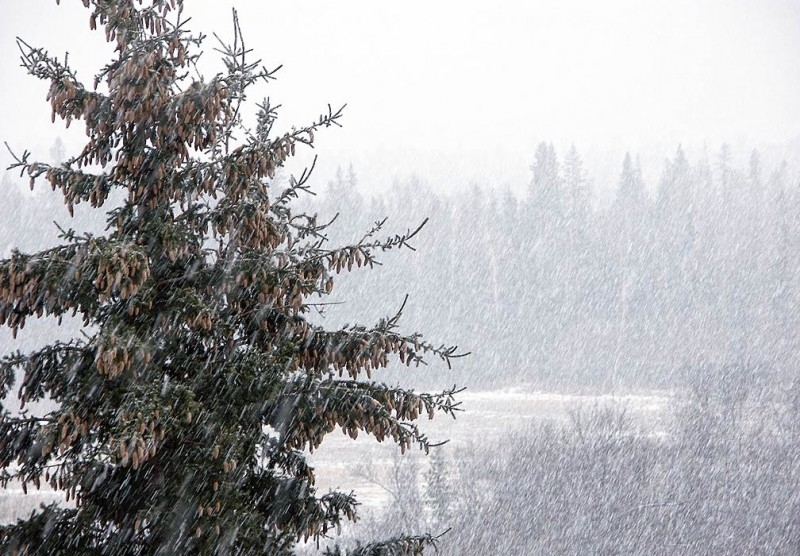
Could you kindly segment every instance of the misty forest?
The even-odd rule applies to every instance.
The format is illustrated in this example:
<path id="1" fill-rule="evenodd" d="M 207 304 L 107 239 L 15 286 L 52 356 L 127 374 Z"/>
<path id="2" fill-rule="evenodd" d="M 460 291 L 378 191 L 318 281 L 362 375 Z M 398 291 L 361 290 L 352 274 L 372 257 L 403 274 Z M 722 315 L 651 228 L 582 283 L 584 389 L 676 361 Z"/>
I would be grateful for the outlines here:
<path id="1" fill-rule="evenodd" d="M 292 158 L 347 123 L 347 112 L 331 107 L 312 123 L 278 126 L 277 107 L 246 97 L 245 90 L 277 78 L 245 47 L 234 11 L 234 39 L 216 46 L 227 72 L 195 79 L 196 53 L 213 49 L 181 24 L 182 1 L 86 1 L 91 23 L 117 50 L 92 87 L 81 83 L 66 61 L 20 40 L 23 68 L 46 83 L 54 120 L 48 153 L 29 152 L 3 129 L 12 161 L 0 184 L 0 551 L 11 554 L 691 554 L 797 554 L 800 550 L 800 313 L 800 161 L 757 146 L 627 153 L 597 177 L 576 145 L 559 151 L 551 141 L 541 142 L 521 162 L 531 168 L 527 180 L 501 188 L 467 177 L 447 191 L 413 169 L 379 189 L 347 161 L 328 176 Z M 60 120 L 87 127 L 83 144 L 62 140 Z M 664 159 L 659 171 L 643 170 L 644 155 Z"/>

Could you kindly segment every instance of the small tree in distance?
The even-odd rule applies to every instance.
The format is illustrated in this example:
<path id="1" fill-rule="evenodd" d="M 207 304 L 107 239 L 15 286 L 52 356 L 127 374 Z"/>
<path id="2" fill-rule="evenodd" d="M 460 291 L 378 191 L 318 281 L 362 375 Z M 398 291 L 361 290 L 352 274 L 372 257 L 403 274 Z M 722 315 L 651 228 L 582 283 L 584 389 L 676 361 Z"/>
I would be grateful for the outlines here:
<path id="1" fill-rule="evenodd" d="M 30 354 L 14 353 L 0 358 L 0 402 L 21 377 L 18 393 L 22 405 L 49 397 L 58 408 L 40 416 L 0 407 L 0 465 L 3 487 L 17 481 L 25 489 L 47 483 L 74 501 L 74 508 L 51 506 L 0 530 L 0 552 L 16 554 L 290 554 L 298 540 L 321 539 L 347 519 L 355 520 L 356 498 L 336 491 L 318 495 L 302 449 L 316 449 L 326 435 L 339 427 L 354 438 L 362 431 L 405 448 L 432 445 L 413 422 L 421 416 L 455 412 L 454 389 L 433 396 L 372 382 L 372 374 L 396 357 L 407 364 L 421 364 L 426 354 L 451 362 L 457 351 L 397 332 L 398 314 L 371 327 L 356 326 L 330 331 L 308 321 L 314 297 L 330 294 L 336 273 L 374 264 L 376 251 L 407 246 L 419 229 L 380 241 L 380 222 L 356 245 L 328 248 L 324 229 L 312 215 L 295 213 L 290 202 L 307 189 L 308 171 L 279 191 L 274 176 L 299 145 L 311 146 L 318 129 L 337 124 L 342 112 L 329 109 L 316 123 L 280 135 L 272 134 L 276 113 L 267 100 L 257 106 L 257 128 L 250 130 L 241 123 L 246 90 L 255 83 L 272 79 L 274 72 L 249 61 L 236 18 L 234 44 L 219 48 L 227 71 L 208 80 L 190 78 L 203 39 L 184 30 L 181 0 L 82 0 L 90 12 L 90 28 L 102 28 L 118 54 L 95 78 L 93 89 L 84 86 L 67 63 L 19 40 L 24 66 L 32 76 L 48 81 L 53 119 L 84 120 L 88 141 L 80 153 L 56 166 L 31 161 L 26 151 L 12 167 L 61 191 L 68 209 L 82 201 L 100 209 L 115 190 L 127 195 L 121 205 L 107 211 L 107 235 L 98 236 L 63 230 L 61 246 L 34 254 L 15 253 L 0 262 L 0 322 L 17 333 L 29 317 L 79 315 L 84 323 L 83 337 L 51 344 Z M 352 554 L 417 554 L 436 539 L 430 535 L 395 538 L 355 549 Z"/>

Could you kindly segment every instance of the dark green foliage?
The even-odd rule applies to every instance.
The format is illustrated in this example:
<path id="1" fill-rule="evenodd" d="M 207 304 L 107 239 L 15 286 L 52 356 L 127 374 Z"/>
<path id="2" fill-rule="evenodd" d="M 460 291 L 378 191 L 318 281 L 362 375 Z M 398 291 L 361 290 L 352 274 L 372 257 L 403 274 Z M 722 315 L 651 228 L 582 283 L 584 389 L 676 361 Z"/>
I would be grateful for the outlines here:
<path id="1" fill-rule="evenodd" d="M 425 548 L 429 546 L 436 547 L 438 538 L 430 535 L 422 535 L 420 536 L 400 536 L 384 541 L 375 542 L 369 543 L 363 546 L 359 546 L 348 552 L 344 552 L 338 547 L 330 548 L 325 550 L 325 556 L 345 556 L 346 553 L 350 556 L 400 556 L 410 554 L 416 555 L 422 554 Z"/>
<path id="2" fill-rule="evenodd" d="M 79 315 L 84 323 L 83 337 L 0 358 L 0 392 L 5 399 L 18 376 L 21 403 L 50 399 L 58 408 L 40 416 L 0 407 L 0 466 L 3 486 L 48 484 L 74 502 L 75 508 L 51 507 L 0 530 L 0 551 L 23 554 L 289 554 L 298 540 L 322 538 L 356 515 L 356 498 L 338 491 L 318 495 L 302 450 L 318 448 L 326 434 L 340 428 L 354 437 L 361 431 L 408 448 L 415 444 L 426 450 L 430 443 L 412 422 L 422 416 L 454 412 L 453 391 L 423 395 L 371 381 L 395 356 L 410 366 L 429 354 L 449 362 L 455 351 L 397 331 L 398 314 L 371 327 L 352 326 L 330 331 L 309 321 L 313 297 L 330 294 L 336 273 L 375 263 L 375 252 L 405 246 L 418 230 L 379 240 L 379 224 L 359 243 L 332 249 L 314 215 L 294 212 L 292 201 L 307 189 L 308 172 L 283 184 L 275 175 L 298 146 L 312 145 L 317 130 L 336 124 L 342 111 L 330 110 L 315 123 L 278 136 L 271 133 L 276 114 L 267 100 L 258 106 L 255 132 L 241 124 L 246 89 L 257 82 L 272 79 L 274 73 L 248 60 L 235 16 L 235 41 L 220 49 L 228 72 L 206 80 L 188 78 L 203 41 L 184 30 L 181 0 L 156 0 L 143 6 L 130 0 L 86 0 L 92 29 L 100 27 L 119 54 L 96 76 L 94 90 L 85 87 L 66 63 L 20 41 L 24 65 L 29 73 L 50 83 L 49 99 L 54 117 L 85 122 L 88 141 L 82 152 L 56 166 L 31 161 L 25 152 L 12 167 L 61 191 L 69 209 L 82 202 L 99 209 L 118 191 L 125 199 L 109 210 L 105 236 L 63 231 L 61 246 L 31 255 L 16 251 L 0 264 L 0 322 L 17 332 L 30 317 Z M 390 553 L 367 547 L 357 554 L 418 553 L 431 537 L 392 539 Z"/>

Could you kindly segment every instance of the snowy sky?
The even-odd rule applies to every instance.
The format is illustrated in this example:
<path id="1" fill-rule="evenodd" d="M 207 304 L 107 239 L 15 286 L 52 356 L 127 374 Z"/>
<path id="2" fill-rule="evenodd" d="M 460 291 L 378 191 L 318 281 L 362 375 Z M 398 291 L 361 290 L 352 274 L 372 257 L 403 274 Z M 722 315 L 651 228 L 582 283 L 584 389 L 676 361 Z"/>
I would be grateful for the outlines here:
<path id="1" fill-rule="evenodd" d="M 680 144 L 715 149 L 724 141 L 752 145 L 787 142 L 800 137 L 800 4 L 795 0 L 535 0 L 524 2 L 421 1 L 383 2 L 363 0 L 280 2 L 253 0 L 186 1 L 196 29 L 231 37 L 230 7 L 238 8 L 247 42 L 269 67 L 284 64 L 277 81 L 263 92 L 284 106 L 278 128 L 314 120 L 328 104 L 348 104 L 342 129 L 328 131 L 317 141 L 321 175 L 332 173 L 337 164 L 353 161 L 367 187 L 385 188 L 395 176 L 417 172 L 442 188 L 460 180 L 487 180 L 501 185 L 527 178 L 534 148 L 540 140 L 554 141 L 562 152 L 573 141 L 589 160 L 606 152 L 656 150 L 663 159 Z M 14 36 L 61 54 L 67 49 L 85 84 L 111 53 L 99 34 L 88 32 L 88 13 L 78 0 L 64 0 L 59 8 L 53 0 L 0 1 L 0 38 L 5 53 L 0 61 L 0 138 L 18 148 L 31 147 L 44 158 L 55 134 L 71 144 L 80 145 L 81 134 L 49 123 L 49 109 L 44 102 L 47 86 L 25 76 L 18 63 Z M 9 161 L 4 151 L 0 163 Z"/>

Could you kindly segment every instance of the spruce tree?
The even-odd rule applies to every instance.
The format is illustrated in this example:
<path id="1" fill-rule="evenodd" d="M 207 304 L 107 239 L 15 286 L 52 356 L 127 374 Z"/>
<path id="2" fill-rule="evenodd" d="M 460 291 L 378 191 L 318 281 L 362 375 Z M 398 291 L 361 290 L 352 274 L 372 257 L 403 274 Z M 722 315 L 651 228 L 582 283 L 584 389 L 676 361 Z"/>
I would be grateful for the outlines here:
<path id="1" fill-rule="evenodd" d="M 361 431 L 404 448 L 431 446 L 413 421 L 456 410 L 452 390 L 433 395 L 390 387 L 371 378 L 395 358 L 411 366 L 432 355 L 449 363 L 456 349 L 427 343 L 419 334 L 401 334 L 397 328 L 400 313 L 375 325 L 328 330 L 310 320 L 310 313 L 334 287 L 335 273 L 375 264 L 376 251 L 406 246 L 417 230 L 381 240 L 379 223 L 357 244 L 331 248 L 316 217 L 295 210 L 292 201 L 308 189 L 308 171 L 282 185 L 275 175 L 297 148 L 312 145 L 319 129 L 338 124 L 342 110 L 329 110 L 313 124 L 273 134 L 276 112 L 267 100 L 257 105 L 255 130 L 244 126 L 245 94 L 253 84 L 272 79 L 275 73 L 250 60 L 235 19 L 234 42 L 219 47 L 227 71 L 210 79 L 193 77 L 204 39 L 185 30 L 182 0 L 85 0 L 91 29 L 100 29 L 116 49 L 114 57 L 87 88 L 66 61 L 19 40 L 23 65 L 31 75 L 48 82 L 53 119 L 84 122 L 88 141 L 81 151 L 57 166 L 36 162 L 25 151 L 11 167 L 62 192 L 67 209 L 84 202 L 107 213 L 106 234 L 97 236 L 64 228 L 61 245 L 32 255 L 16 251 L 0 263 L 0 323 L 17 333 L 31 317 L 75 316 L 84 323 L 81 337 L 55 342 L 29 354 L 11 353 L 0 360 L 0 478 L 5 488 L 17 483 L 27 490 L 48 483 L 74 506 L 48 506 L 14 524 L 0 527 L 0 553 L 13 554 L 289 554 L 299 540 L 323 538 L 357 513 L 355 497 L 341 492 L 318 493 L 303 451 L 316 449 L 328 433 L 340 428 L 354 439 Z M 354 551 L 360 554 L 418 553 L 435 538 L 423 534 L 370 544 Z M 57 409 L 41 414 L 11 411 L 5 398 L 15 389 L 22 404 L 51 399 Z"/>

